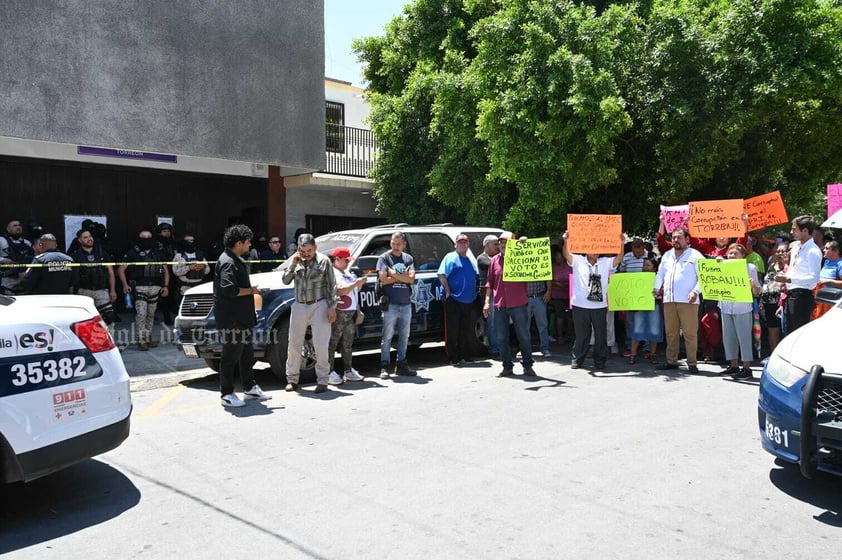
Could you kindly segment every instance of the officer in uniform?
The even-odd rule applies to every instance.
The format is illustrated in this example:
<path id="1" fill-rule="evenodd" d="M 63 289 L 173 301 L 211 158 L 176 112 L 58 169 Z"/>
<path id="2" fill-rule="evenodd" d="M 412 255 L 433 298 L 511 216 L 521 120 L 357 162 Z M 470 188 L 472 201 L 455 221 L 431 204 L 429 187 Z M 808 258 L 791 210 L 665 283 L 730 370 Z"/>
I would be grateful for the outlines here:
<path id="1" fill-rule="evenodd" d="M 177 277 L 179 281 L 179 294 L 182 299 L 185 292 L 190 288 L 203 282 L 205 278 L 210 272 L 210 267 L 206 261 L 204 252 L 196 247 L 195 236 L 190 233 L 185 233 L 183 237 L 180 249 L 176 252 L 175 257 L 176 264 L 173 265 L 173 272 Z"/>
<path id="2" fill-rule="evenodd" d="M 45 295 L 50 294 L 69 294 L 72 275 L 71 257 L 57 250 L 56 237 L 52 234 L 46 233 L 39 238 L 37 247 L 39 253 L 34 259 L 25 274 L 20 286 L 23 290 L 33 294 Z"/>
<path id="3" fill-rule="evenodd" d="M 23 229 L 21 221 L 16 218 L 7 223 L 5 234 L 0 239 L 0 264 L 6 265 L 0 268 L 0 293 L 16 294 L 28 264 L 32 262 L 35 254 L 31 243 L 23 237 Z M 18 264 L 21 266 L 7 266 Z"/>
<path id="4" fill-rule="evenodd" d="M 108 326 L 115 322 L 115 313 L 113 305 L 117 298 L 115 276 L 112 266 L 102 264 L 110 259 L 100 247 L 96 245 L 93 233 L 87 229 L 82 229 L 77 232 L 76 238 L 79 248 L 69 254 L 77 265 L 73 270 L 72 283 L 76 294 L 91 297 L 99 313 Z"/>
<path id="5" fill-rule="evenodd" d="M 173 227 L 170 223 L 162 222 L 156 226 L 155 248 L 163 262 L 173 262 L 175 255 L 175 245 L 173 237 Z M 172 325 L 174 316 L 177 312 L 179 298 L 177 289 L 168 290 L 167 295 L 161 295 L 159 305 L 163 315 L 163 322 L 167 325 Z M 170 264 L 165 266 L 171 274 L 172 273 Z M 167 276 L 172 279 L 174 275 L 170 274 Z M 175 282 L 173 282 L 173 288 L 175 288 Z"/>
<path id="6" fill-rule="evenodd" d="M 120 265 L 118 269 L 118 275 L 123 286 L 123 294 L 135 293 L 136 327 L 138 335 L 138 349 L 145 351 L 150 347 L 154 347 L 159 344 L 151 339 L 151 334 L 154 324 L 154 319 L 159 297 L 167 297 L 169 281 L 169 272 L 167 267 L 162 264 L 163 258 L 156 249 L 151 230 L 142 230 L 137 241 L 124 256 L 124 262 L 129 263 L 142 263 Z"/>

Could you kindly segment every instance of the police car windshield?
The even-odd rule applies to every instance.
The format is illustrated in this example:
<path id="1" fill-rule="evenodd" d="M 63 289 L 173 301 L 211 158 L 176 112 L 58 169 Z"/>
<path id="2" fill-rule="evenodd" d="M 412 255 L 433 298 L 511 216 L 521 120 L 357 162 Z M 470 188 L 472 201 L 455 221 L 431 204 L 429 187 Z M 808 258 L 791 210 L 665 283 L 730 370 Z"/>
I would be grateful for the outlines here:
<path id="1" fill-rule="evenodd" d="M 316 241 L 318 251 L 324 254 L 330 254 L 334 248 L 342 246 L 347 247 L 353 255 L 358 244 L 363 237 L 363 234 L 336 233 L 338 234 L 328 234 L 318 237 Z"/>

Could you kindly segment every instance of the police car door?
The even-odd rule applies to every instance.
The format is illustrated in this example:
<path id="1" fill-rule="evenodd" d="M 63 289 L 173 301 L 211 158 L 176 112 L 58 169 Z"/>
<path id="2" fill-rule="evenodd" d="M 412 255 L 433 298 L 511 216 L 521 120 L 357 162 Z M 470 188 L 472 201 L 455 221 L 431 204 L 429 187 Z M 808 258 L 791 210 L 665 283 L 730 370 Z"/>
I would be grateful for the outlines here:
<path id="1" fill-rule="evenodd" d="M 445 255 L 454 250 L 454 242 L 448 235 L 438 232 L 417 232 L 407 234 L 408 239 L 406 252 L 412 255 L 416 273 L 411 300 L 413 308 L 413 316 L 411 328 L 411 332 L 419 332 L 427 334 L 439 331 L 444 332 L 443 313 L 443 303 L 437 271 L 441 262 Z"/>

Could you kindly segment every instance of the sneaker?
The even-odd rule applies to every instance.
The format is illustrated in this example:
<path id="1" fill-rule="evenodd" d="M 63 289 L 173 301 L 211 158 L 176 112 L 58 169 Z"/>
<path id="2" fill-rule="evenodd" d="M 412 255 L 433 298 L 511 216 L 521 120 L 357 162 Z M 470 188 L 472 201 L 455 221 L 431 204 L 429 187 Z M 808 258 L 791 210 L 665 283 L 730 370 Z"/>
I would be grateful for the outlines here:
<path id="1" fill-rule="evenodd" d="M 300 386 L 296 383 L 288 383 L 285 387 L 285 391 L 287 392 L 291 392 L 298 391 Z"/>
<path id="2" fill-rule="evenodd" d="M 572 362 L 570 366 L 571 369 L 580 369 L 582 366 L 582 364 L 576 362 Z"/>
<path id="3" fill-rule="evenodd" d="M 317 384 L 316 389 L 315 387 L 314 393 L 318 393 L 317 394 L 326 392 L 328 389 L 327 385 L 321 384 Z"/>
<path id="4" fill-rule="evenodd" d="M 406 361 L 399 361 L 396 365 L 396 371 L 397 375 L 402 376 L 413 376 L 418 375 L 416 371 L 410 367 Z"/>
<path id="5" fill-rule="evenodd" d="M 739 373 L 740 369 L 739 367 L 735 366 L 730 366 L 726 368 L 719 372 L 719 375 L 733 375 Z"/>
<path id="6" fill-rule="evenodd" d="M 379 375 L 380 379 L 388 379 L 390 378 L 389 367 L 389 363 L 387 362 L 382 362 L 381 364 L 381 368 L 380 373 Z"/>
<path id="7" fill-rule="evenodd" d="M 695 373 L 693 374 L 699 373 L 699 369 L 698 369 L 697 365 L 693 364 L 692 365 L 688 365 L 688 372 L 691 373 Z"/>
<path id="8" fill-rule="evenodd" d="M 677 369 L 679 365 L 666 362 L 655 366 L 655 370 L 668 370 Z"/>
<path id="9" fill-rule="evenodd" d="M 631 350 L 627 349 L 622 352 L 622 356 L 624 357 L 628 357 L 631 356 Z"/>
<path id="10" fill-rule="evenodd" d="M 523 372 L 524 376 L 533 377 L 537 376 L 537 374 L 531 365 L 524 365 L 523 368 Z"/>
<path id="11" fill-rule="evenodd" d="M 273 397 L 263 392 L 259 385 L 255 384 L 248 391 L 244 392 L 244 398 L 247 400 L 253 400 L 264 401 L 269 400 Z"/>
<path id="12" fill-rule="evenodd" d="M 498 372 L 497 377 L 511 377 L 513 374 L 513 367 L 509 366 L 504 366 L 503 370 L 499 373 Z"/>
<path id="13" fill-rule="evenodd" d="M 735 373 L 731 375 L 731 378 L 735 380 L 749 379 L 753 379 L 753 373 L 751 369 L 744 367 Z"/>
<path id="14" fill-rule="evenodd" d="M 236 394 L 232 393 L 221 397 L 221 405 L 228 407 L 241 407 L 245 406 L 245 402 L 242 401 Z"/>
<path id="15" fill-rule="evenodd" d="M 349 382 L 354 382 L 363 381 L 365 378 L 361 375 L 360 375 L 358 371 L 351 367 L 350 371 L 344 372 L 344 381 Z"/>
<path id="16" fill-rule="evenodd" d="M 544 358 L 548 358 L 552 357 L 552 353 L 548 350 L 544 350 L 543 352 L 542 350 L 542 357 Z"/>
<path id="17" fill-rule="evenodd" d="M 328 382 L 331 385 L 340 385 L 344 382 L 343 377 L 339 375 L 336 371 L 331 371 L 329 375 Z"/>

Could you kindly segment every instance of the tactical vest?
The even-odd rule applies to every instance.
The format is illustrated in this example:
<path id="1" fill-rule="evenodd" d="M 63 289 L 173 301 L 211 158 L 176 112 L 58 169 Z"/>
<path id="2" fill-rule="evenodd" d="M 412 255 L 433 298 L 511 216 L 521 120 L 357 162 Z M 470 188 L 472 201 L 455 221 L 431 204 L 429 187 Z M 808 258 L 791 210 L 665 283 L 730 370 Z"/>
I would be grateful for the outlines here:
<path id="1" fill-rule="evenodd" d="M 128 269 L 130 277 L 139 285 L 144 285 L 153 286 L 160 285 L 163 279 L 163 266 L 160 262 L 159 254 L 153 250 L 145 251 L 139 248 L 135 247 L 127 256 L 129 260 L 135 259 L 139 262 L 147 262 L 151 264 L 143 265 L 129 265 Z"/>
<path id="2" fill-rule="evenodd" d="M 8 235 L 2 236 L 6 239 L 8 246 L 8 258 L 17 263 L 22 263 L 21 267 L 3 267 L 2 272 L 2 276 L 16 276 L 26 269 L 26 265 L 32 262 L 35 256 L 33 248 L 22 238 L 15 240 L 11 239 Z"/>
<path id="3" fill-rule="evenodd" d="M 205 278 L 204 269 L 199 270 L 189 270 L 185 276 L 187 280 L 197 282 Z M 198 261 L 204 261 L 204 255 L 200 250 L 196 250 L 193 257 L 190 256 L 186 253 L 182 253 L 182 256 L 185 260 L 185 262 L 190 263 Z"/>
<path id="4" fill-rule="evenodd" d="M 109 289 L 109 277 L 107 267 L 96 264 L 92 266 L 78 266 L 77 277 L 74 281 L 76 289 L 96 290 Z M 95 248 L 90 254 L 80 248 L 72 254 L 74 262 L 83 264 L 102 263 L 104 259 L 100 252 Z"/>

